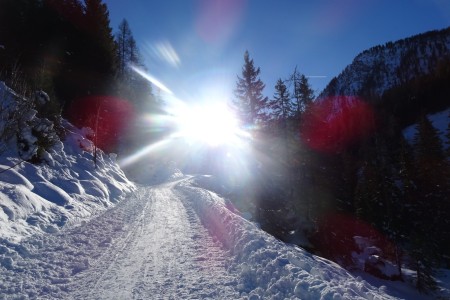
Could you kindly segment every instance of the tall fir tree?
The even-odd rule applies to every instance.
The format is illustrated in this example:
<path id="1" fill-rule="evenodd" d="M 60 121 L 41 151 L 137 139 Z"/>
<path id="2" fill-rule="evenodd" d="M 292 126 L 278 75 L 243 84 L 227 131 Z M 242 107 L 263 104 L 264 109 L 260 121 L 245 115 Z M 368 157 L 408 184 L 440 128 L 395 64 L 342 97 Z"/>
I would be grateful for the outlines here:
<path id="1" fill-rule="evenodd" d="M 285 123 L 293 114 L 294 108 L 291 101 L 289 92 L 285 84 L 282 79 L 278 79 L 278 80 L 275 86 L 275 93 L 273 99 L 269 101 L 268 106 L 270 109 L 270 115 L 271 119 L 276 120 L 284 120 Z"/>
<path id="2" fill-rule="evenodd" d="M 129 68 L 130 65 L 141 66 L 142 64 L 140 57 L 140 53 L 133 35 L 128 22 L 126 19 L 123 19 L 119 25 L 118 30 L 115 36 L 118 64 L 118 75 L 121 77 L 129 77 L 131 76 Z"/>
<path id="3" fill-rule="evenodd" d="M 143 69 L 145 69 L 140 52 L 129 25 L 126 19 L 123 19 L 119 25 L 115 40 L 117 53 L 118 65 L 118 71 L 117 75 L 119 82 L 119 94 L 133 102 L 137 110 L 142 111 L 151 109 L 155 109 L 156 102 L 152 94 L 152 88 L 150 82 L 135 72 L 133 68 L 137 67 Z"/>
<path id="4" fill-rule="evenodd" d="M 265 85 L 259 77 L 260 71 L 260 67 L 256 68 L 254 65 L 253 59 L 250 59 L 249 53 L 247 50 L 244 55 L 244 65 L 242 69 L 242 77 L 238 77 L 237 85 L 235 91 L 235 97 L 234 104 L 240 119 L 244 126 L 252 126 L 261 124 L 267 120 L 267 106 L 268 98 L 263 96 L 263 92 Z"/>
<path id="5" fill-rule="evenodd" d="M 127 19 L 123 19 L 119 25 L 118 30 L 115 35 L 115 39 L 117 55 L 117 64 L 118 70 L 117 74 L 118 86 L 118 95 L 132 103 L 138 116 L 159 112 L 160 105 L 157 101 L 152 92 L 152 87 L 150 82 L 134 71 L 135 67 L 145 70 L 138 47 Z M 121 146 L 121 152 L 132 152 L 139 148 L 143 147 L 147 143 L 161 137 L 152 132 L 150 134 L 146 128 L 135 124 L 131 124 Z"/>
<path id="6" fill-rule="evenodd" d="M 426 291 L 434 288 L 436 284 L 433 277 L 434 273 L 434 269 L 443 259 L 442 254 L 443 249 L 448 248 L 448 241 L 450 237 L 448 234 L 449 223 L 448 216 L 448 195 L 445 190 L 449 183 L 445 180 L 445 160 L 441 141 L 439 137 L 438 132 L 434 127 L 426 115 L 422 115 L 419 121 L 417 131 L 414 137 L 414 147 L 416 159 L 416 175 L 417 195 L 414 199 L 412 211 L 413 217 L 415 221 L 414 231 L 411 235 L 411 239 L 413 246 L 412 253 L 416 263 L 417 275 L 417 288 L 422 291 Z"/>
<path id="7" fill-rule="evenodd" d="M 91 75 L 93 76 L 91 84 L 88 84 L 91 93 L 110 93 L 112 83 L 114 83 L 114 78 L 116 71 L 116 47 L 110 26 L 109 13 L 107 6 L 100 0 L 85 0 L 85 18 L 84 23 L 87 33 L 86 37 L 85 51 L 93 51 L 90 55 L 86 52 L 86 62 L 90 67 Z"/>
<path id="8" fill-rule="evenodd" d="M 314 92 L 311 87 L 307 78 L 304 74 L 301 74 L 295 67 L 294 71 L 290 77 L 289 81 L 293 83 L 293 91 L 292 96 L 295 102 L 294 109 L 296 119 L 300 119 L 301 116 L 305 111 L 309 105 L 313 102 L 314 98 Z"/>
<path id="9" fill-rule="evenodd" d="M 289 122 L 293 112 L 293 108 L 288 90 L 282 79 L 279 78 L 275 86 L 275 93 L 273 98 L 268 103 L 268 108 L 271 110 L 269 115 L 274 125 L 272 129 L 274 133 L 274 139 L 278 141 L 273 144 L 272 151 L 279 150 L 274 153 L 275 155 L 274 160 L 280 161 L 284 166 L 282 169 L 286 179 L 287 188 L 290 188 L 291 181 L 288 166 L 291 160 L 291 152 L 289 147 L 291 136 L 289 128 Z"/>
<path id="10" fill-rule="evenodd" d="M 446 136 L 446 144 L 445 142 L 446 148 L 446 153 L 447 159 L 450 163 L 450 121 L 449 121 L 447 126 L 446 133 L 445 138 Z M 450 120 L 450 113 L 449 111 L 448 120 Z"/>

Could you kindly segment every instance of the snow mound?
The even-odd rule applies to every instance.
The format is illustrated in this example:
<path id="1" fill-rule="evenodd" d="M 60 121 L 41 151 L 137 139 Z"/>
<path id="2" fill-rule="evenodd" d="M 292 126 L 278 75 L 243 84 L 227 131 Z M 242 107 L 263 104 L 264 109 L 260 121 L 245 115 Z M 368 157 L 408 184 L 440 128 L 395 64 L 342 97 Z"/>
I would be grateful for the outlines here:
<path id="1" fill-rule="evenodd" d="M 14 185 L 22 185 L 31 190 L 34 188 L 33 184 L 25 177 L 12 168 L 6 166 L 0 165 L 0 169 L 1 175 L 0 180 L 6 183 L 8 183 Z"/>
<path id="2" fill-rule="evenodd" d="M 125 195 L 133 190 L 134 186 L 125 176 L 113 157 L 100 152 L 98 154 L 97 162 L 100 167 L 95 167 L 92 153 L 83 151 L 79 146 L 64 142 L 48 153 L 52 159 L 49 164 L 34 165 L 27 162 L 20 163 L 12 169 L 6 170 L 6 166 L 11 166 L 18 163 L 18 158 L 0 157 L 0 170 L 4 172 L 0 174 L 0 237 L 17 241 L 26 236 L 40 231 L 59 230 L 67 224 L 76 224 L 121 200 Z"/>
<path id="3" fill-rule="evenodd" d="M 229 268 L 240 275 L 237 287 L 243 297 L 249 297 L 249 299 L 396 299 L 384 293 L 384 287 L 376 288 L 360 278 L 356 278 L 338 265 L 332 262 L 313 255 L 295 246 L 286 244 L 259 229 L 256 225 L 246 220 L 228 208 L 229 202 L 212 192 L 193 186 L 194 179 L 180 183 L 177 188 L 181 189 L 191 203 L 204 225 L 224 246 L 234 256 L 234 261 Z"/>
<path id="4" fill-rule="evenodd" d="M 66 132 L 65 141 L 58 141 L 42 155 L 43 162 L 39 164 L 32 164 L 21 160 L 18 155 L 16 135 L 12 133 L 16 127 L 5 116 L 20 113 L 15 105 L 22 98 L 0 81 L 0 121 L 0 130 L 3 146 L 0 150 L 0 238 L 17 242 L 23 238 L 39 232 L 56 232 L 68 224 L 74 225 L 94 215 L 117 202 L 134 189 L 134 185 L 128 180 L 116 161 L 114 155 L 107 155 L 99 150 L 97 154 L 97 168 L 94 164 L 92 149 L 92 143 L 85 137 L 89 133 L 87 129 L 78 129 L 65 120 L 63 126 Z M 27 118 L 31 120 L 35 118 L 36 112 L 30 108 Z M 40 91 L 41 101 L 48 101 L 48 96 Z M 26 139 L 26 130 L 21 130 L 21 136 Z M 33 139 L 30 128 L 29 142 Z M 46 119 L 40 119 L 44 121 L 51 122 Z"/>

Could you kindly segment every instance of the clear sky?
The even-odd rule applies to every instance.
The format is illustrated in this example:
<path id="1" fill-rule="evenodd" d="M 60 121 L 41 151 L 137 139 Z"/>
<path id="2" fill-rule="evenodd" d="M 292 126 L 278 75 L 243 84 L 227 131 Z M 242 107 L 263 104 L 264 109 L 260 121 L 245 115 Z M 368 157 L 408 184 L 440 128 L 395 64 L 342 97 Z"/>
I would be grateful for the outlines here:
<path id="1" fill-rule="evenodd" d="M 276 79 L 286 79 L 296 66 L 300 72 L 308 76 L 313 88 L 318 94 L 333 77 L 338 75 L 358 53 L 371 47 L 427 31 L 450 26 L 450 0 L 224 0 L 104 0 L 109 9 L 112 29 L 116 33 L 118 25 L 123 18 L 127 19 L 140 49 L 149 73 L 163 83 L 181 99 L 189 101 L 207 97 L 231 98 L 237 76 L 241 74 L 244 51 L 248 50 L 255 63 L 261 70 L 260 76 L 266 85 L 265 95 L 272 98 Z"/>

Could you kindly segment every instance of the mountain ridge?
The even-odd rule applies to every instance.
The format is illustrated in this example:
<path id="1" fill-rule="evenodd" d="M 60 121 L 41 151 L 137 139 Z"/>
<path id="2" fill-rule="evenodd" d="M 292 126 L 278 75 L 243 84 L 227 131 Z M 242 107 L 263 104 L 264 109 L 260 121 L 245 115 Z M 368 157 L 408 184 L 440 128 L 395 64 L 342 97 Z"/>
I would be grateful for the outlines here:
<path id="1" fill-rule="evenodd" d="M 388 42 L 383 45 L 377 45 L 361 52 L 354 59 L 338 76 L 334 77 L 320 94 L 318 99 L 335 96 L 358 96 L 372 98 L 379 98 L 388 90 L 409 82 L 417 78 L 431 73 L 446 61 L 450 61 L 450 27 L 442 29 L 430 31 L 392 42 Z"/>

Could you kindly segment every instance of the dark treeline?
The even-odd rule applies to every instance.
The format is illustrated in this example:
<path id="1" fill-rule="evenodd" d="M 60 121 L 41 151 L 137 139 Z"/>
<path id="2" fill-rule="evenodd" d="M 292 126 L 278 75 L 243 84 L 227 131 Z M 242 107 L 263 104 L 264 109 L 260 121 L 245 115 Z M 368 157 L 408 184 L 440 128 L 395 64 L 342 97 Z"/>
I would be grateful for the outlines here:
<path id="1" fill-rule="evenodd" d="M 235 107 L 246 128 L 252 128 L 255 139 L 253 145 L 257 166 L 252 183 L 232 196 L 237 206 L 244 210 L 252 211 L 263 229 L 285 241 L 296 243 L 349 268 L 357 267 L 353 252 L 362 253 L 375 245 L 377 259 L 366 257 L 364 269 L 377 276 L 402 281 L 401 266 L 417 270 L 416 286 L 423 292 L 435 287 L 433 276 L 437 267 L 450 267 L 450 190 L 449 145 L 444 145 L 437 130 L 425 115 L 450 107 L 448 86 L 450 62 L 444 58 L 436 69 L 401 85 L 388 90 L 380 97 L 335 96 L 315 100 L 307 79 L 295 69 L 292 75 L 277 81 L 272 99 L 263 96 L 264 85 L 259 78 L 260 71 L 245 52 L 242 72 L 237 81 Z M 413 140 L 406 140 L 402 132 L 406 126 L 418 123 Z M 398 271 L 386 276 L 382 269 L 389 264 L 395 266 Z"/>
<path id="2" fill-rule="evenodd" d="M 93 94 L 103 94 L 111 92 L 113 80 L 116 68 L 114 39 L 109 25 L 109 18 L 106 6 L 97 0 L 88 0 L 83 4 L 79 1 L 26 0 L 14 1 L 3 0 L 1 4 L 1 42 L 3 46 L 1 54 L 2 78 L 14 84 L 14 80 L 24 81 L 33 88 L 42 88 L 50 94 L 56 96 L 62 106 L 68 107 L 71 102 L 81 97 Z"/>
<path id="3" fill-rule="evenodd" d="M 5 82 L 16 91 L 32 99 L 38 90 L 44 90 L 49 96 L 50 102 L 45 105 L 45 117 L 55 122 L 61 115 L 81 127 L 93 127 L 99 147 L 107 151 L 130 151 L 141 146 L 143 139 L 136 137 L 137 133 L 146 134 L 143 130 L 135 126 L 131 118 L 117 121 L 123 125 L 119 128 L 102 121 L 125 115 L 130 115 L 130 111 L 142 114 L 158 111 L 158 102 L 153 95 L 150 83 L 131 71 L 130 64 L 143 69 L 142 59 L 128 23 L 124 19 L 114 35 L 110 25 L 108 7 L 100 0 L 0 0 L 0 80 Z M 114 136 L 115 140 L 104 138 Z M 119 101 L 126 101 L 125 105 Z"/>

